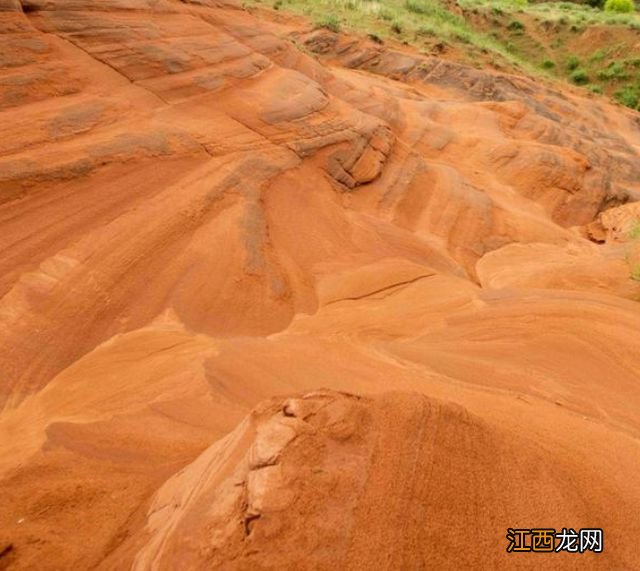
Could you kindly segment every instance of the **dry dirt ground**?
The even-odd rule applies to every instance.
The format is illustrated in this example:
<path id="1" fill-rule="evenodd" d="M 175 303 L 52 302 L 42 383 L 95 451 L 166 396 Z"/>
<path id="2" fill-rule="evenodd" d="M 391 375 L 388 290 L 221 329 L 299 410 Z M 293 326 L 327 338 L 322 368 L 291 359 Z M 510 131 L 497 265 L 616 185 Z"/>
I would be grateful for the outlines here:
<path id="1" fill-rule="evenodd" d="M 298 569 L 640 569 L 640 283 L 629 278 L 640 252 L 625 236 L 640 214 L 640 116 L 632 111 L 541 85 L 529 78 L 486 72 L 319 30 L 300 29 L 245 12 L 239 2 L 216 0 L 0 0 L 0 568 L 51 570 Z M 604 528 L 604 553 L 508 554 L 507 527 Z"/>

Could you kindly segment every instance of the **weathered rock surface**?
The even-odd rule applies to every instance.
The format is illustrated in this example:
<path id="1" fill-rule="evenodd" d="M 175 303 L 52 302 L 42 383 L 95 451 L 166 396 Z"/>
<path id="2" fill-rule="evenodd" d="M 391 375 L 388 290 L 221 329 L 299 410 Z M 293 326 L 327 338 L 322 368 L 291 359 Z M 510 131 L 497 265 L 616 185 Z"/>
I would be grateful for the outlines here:
<path id="1" fill-rule="evenodd" d="M 244 10 L 238 0 L 0 0 L 0 486 L 4 495 L 0 521 L 0 564 L 22 569 L 481 568 L 539 568 L 539 558 L 506 558 L 504 533 L 509 526 L 603 527 L 605 554 L 553 557 L 554 569 L 635 569 L 640 505 L 640 282 L 630 279 L 630 264 L 640 257 L 629 237 L 640 197 L 639 114 L 520 77 L 490 73 L 394 50 Z"/>
<path id="2" fill-rule="evenodd" d="M 504 551 L 494 550 L 494 544 L 501 539 L 494 523 L 508 514 L 515 522 L 542 517 L 551 522 L 581 519 L 583 507 L 599 500 L 581 497 L 577 489 L 585 469 L 584 459 L 570 455 L 558 461 L 555 454 L 524 433 L 511 433 L 508 429 L 482 420 L 462 407 L 414 393 L 385 393 L 370 399 L 332 391 L 317 391 L 296 397 L 265 402 L 226 437 L 218 442 L 162 486 L 152 500 L 144 529 L 114 554 L 108 564 L 117 569 L 119 557 L 125 562 L 129 549 L 136 552 L 133 569 L 225 569 L 280 568 L 303 569 L 440 568 L 449 566 L 454 546 L 458 563 L 475 569 L 509 565 L 513 558 Z M 617 492 L 603 472 L 598 478 L 598 498 L 614 501 Z M 445 522 L 464 522 L 474 518 L 473 541 L 463 541 L 469 531 L 463 527 L 444 530 Z M 604 516 L 609 527 L 624 522 L 624 514 L 614 512 Z M 574 480 L 566 480 L 567 471 L 576 475 Z M 545 494 L 545 505 L 539 505 L 540 494 Z"/>

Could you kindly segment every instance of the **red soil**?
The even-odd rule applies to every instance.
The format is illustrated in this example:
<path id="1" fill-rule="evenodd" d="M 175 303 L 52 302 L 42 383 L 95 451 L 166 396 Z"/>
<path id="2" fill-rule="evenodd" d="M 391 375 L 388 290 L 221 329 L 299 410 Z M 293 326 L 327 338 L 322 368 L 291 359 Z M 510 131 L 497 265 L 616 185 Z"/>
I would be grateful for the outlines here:
<path id="1" fill-rule="evenodd" d="M 640 253 L 624 238 L 640 211 L 640 117 L 629 110 L 547 88 L 528 78 L 478 71 L 450 61 L 421 57 L 322 31 L 294 31 L 221 0 L 0 0 L 0 127 L 0 405 L 0 568 L 33 569 L 541 569 L 639 569 L 636 537 L 640 532 L 640 284 L 629 277 L 629 265 Z M 603 527 L 606 548 L 602 554 L 506 554 L 507 527 Z"/>

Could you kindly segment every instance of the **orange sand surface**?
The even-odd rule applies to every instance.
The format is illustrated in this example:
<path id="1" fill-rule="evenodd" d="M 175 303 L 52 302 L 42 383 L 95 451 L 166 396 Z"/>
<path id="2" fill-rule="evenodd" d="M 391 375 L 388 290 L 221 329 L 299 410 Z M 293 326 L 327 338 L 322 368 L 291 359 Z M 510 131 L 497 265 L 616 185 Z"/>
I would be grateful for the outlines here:
<path id="1" fill-rule="evenodd" d="M 640 216 L 640 114 L 524 77 L 483 71 L 354 38 L 250 13 L 231 0 L 0 0 L 0 569 L 77 570 L 597 569 L 640 570 L 640 282 L 631 279 L 629 266 L 640 254 L 626 232 Z M 505 534 L 508 527 L 603 528 L 604 553 L 508 554 Z"/>

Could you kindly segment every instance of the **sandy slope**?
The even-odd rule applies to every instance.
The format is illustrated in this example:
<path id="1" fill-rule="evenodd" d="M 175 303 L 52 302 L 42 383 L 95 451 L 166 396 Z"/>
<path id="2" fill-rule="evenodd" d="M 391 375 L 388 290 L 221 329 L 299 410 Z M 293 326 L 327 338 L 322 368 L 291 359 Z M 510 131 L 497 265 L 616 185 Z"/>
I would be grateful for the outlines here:
<path id="1" fill-rule="evenodd" d="M 493 74 L 281 22 L 250 14 L 234 2 L 210 0 L 0 0 L 0 489 L 0 566 L 21 569 L 540 569 L 540 561 L 554 569 L 640 569 L 635 541 L 640 531 L 640 285 L 629 278 L 629 265 L 640 253 L 624 236 L 640 212 L 640 120 L 634 112 L 564 93 L 525 78 Z M 507 555 L 505 531 L 517 527 L 601 527 L 606 531 L 604 554 Z"/>

